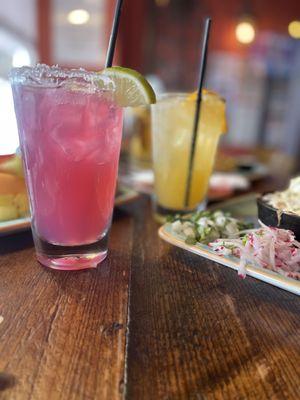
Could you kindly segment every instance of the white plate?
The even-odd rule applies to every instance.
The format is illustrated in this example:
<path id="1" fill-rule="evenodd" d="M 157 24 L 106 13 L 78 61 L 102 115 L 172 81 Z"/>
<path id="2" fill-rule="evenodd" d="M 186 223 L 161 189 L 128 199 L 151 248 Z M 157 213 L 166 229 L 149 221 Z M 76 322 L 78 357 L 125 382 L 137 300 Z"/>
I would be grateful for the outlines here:
<path id="1" fill-rule="evenodd" d="M 137 198 L 139 195 L 136 191 L 130 188 L 121 186 L 118 186 L 116 195 L 114 203 L 115 206 L 122 206 L 120 205 L 126 204 Z"/>
<path id="2" fill-rule="evenodd" d="M 30 229 L 30 218 L 28 217 L 26 218 L 22 218 L 1 222 L 0 223 L 0 236 L 14 233 Z"/>
<path id="3" fill-rule="evenodd" d="M 26 218 L 22 218 L 1 222 L 0 223 L 0 236 L 7 235 L 11 234 L 30 229 L 30 218 L 28 217 Z M 127 203 L 133 200 L 138 197 L 138 193 L 134 190 L 122 187 L 119 187 L 117 193 L 115 200 L 115 206 L 119 206 Z"/>
<path id="4" fill-rule="evenodd" d="M 164 240 L 171 244 L 196 254 L 233 269 L 238 270 L 239 261 L 238 258 L 231 256 L 219 256 L 207 246 L 202 244 L 190 245 L 186 244 L 184 240 L 181 236 L 174 233 L 171 230 L 170 224 L 164 224 L 159 230 L 159 236 Z M 300 282 L 291 278 L 288 278 L 277 273 L 263 268 L 255 267 L 251 265 L 247 265 L 247 274 L 250 276 L 298 295 L 300 295 Z"/>

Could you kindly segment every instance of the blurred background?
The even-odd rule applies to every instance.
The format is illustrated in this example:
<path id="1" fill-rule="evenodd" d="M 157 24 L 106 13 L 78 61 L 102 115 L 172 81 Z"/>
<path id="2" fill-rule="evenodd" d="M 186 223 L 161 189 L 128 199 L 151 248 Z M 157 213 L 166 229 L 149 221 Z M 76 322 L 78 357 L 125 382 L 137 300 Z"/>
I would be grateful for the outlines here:
<path id="1" fill-rule="evenodd" d="M 133 68 L 148 76 L 158 91 L 195 91 L 204 17 L 210 15 L 213 20 L 206 80 L 206 87 L 216 91 L 226 98 L 228 111 L 228 133 L 223 139 L 223 148 L 227 148 L 242 154 L 250 149 L 272 158 L 273 167 L 280 169 L 285 167 L 294 173 L 300 166 L 300 0 L 227 0 L 223 2 L 216 0 L 125 0 L 118 39 L 117 52 L 114 63 Z M 18 145 L 17 131 L 8 76 L 9 69 L 14 66 L 31 65 L 40 62 L 71 67 L 81 66 L 90 69 L 99 70 L 103 68 L 115 2 L 111 0 L 10 0 L 1 4 L 0 15 L 0 154 L 13 153 Z M 135 129 L 133 124 L 126 126 Z"/>

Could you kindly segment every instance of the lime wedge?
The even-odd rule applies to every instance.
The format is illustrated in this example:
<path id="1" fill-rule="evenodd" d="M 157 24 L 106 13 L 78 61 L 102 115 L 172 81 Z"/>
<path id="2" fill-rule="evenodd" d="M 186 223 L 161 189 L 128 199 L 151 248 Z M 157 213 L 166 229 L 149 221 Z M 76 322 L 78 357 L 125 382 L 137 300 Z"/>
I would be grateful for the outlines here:
<path id="1" fill-rule="evenodd" d="M 110 78 L 115 84 L 115 99 L 118 105 L 124 107 L 133 107 L 152 104 L 156 102 L 156 97 L 154 91 L 149 83 L 141 74 L 134 70 L 117 66 L 104 69 L 102 73 Z"/>

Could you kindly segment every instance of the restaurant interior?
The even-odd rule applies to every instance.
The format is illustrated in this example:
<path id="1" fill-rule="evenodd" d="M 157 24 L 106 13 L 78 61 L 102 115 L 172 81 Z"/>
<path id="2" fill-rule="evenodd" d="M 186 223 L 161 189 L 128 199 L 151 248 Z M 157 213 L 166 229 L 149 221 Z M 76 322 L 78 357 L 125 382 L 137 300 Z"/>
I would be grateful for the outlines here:
<path id="1" fill-rule="evenodd" d="M 0 398 L 12 400 L 39 399 L 177 400 L 182 399 L 299 399 L 300 269 L 300 152 L 300 0 L 38 0 L 3 0 L 0 9 L 0 300 Z M 85 156 L 75 155 L 73 178 L 63 161 L 40 146 L 32 158 L 25 124 L 38 108 L 20 110 L 20 92 L 10 87 L 18 84 L 10 69 L 39 64 L 100 72 L 106 68 L 110 37 L 120 3 L 121 8 L 112 65 L 136 70 L 144 76 L 127 74 L 143 92 L 144 100 L 136 104 L 126 98 L 121 125 L 120 155 L 115 164 L 97 177 L 83 164 Z M 190 120 L 191 149 L 173 156 L 187 140 L 181 137 L 175 124 L 189 124 L 175 115 L 197 103 Z M 163 139 L 163 115 L 155 107 L 166 101 L 165 92 L 183 101 L 166 120 L 165 125 L 175 122 Z M 202 139 L 203 150 L 197 147 L 206 124 L 206 106 L 209 119 L 221 122 L 214 150 Z M 104 249 L 91 265 L 92 253 L 81 263 L 79 255 L 82 238 L 89 247 L 100 231 Z M 297 202 L 292 212 L 282 207 L 282 196 L 275 205 L 264 194 L 288 189 L 290 198 Z M 80 150 L 74 134 L 63 136 L 64 158 Z M 65 264 L 55 264 L 58 242 L 75 249 Z M 233 251 L 236 242 L 216 242 L 237 227 L 246 235 Z M 269 253 L 257 269 L 248 266 L 267 245 Z M 67 189 L 60 190 L 54 181 L 59 169 L 66 178 Z M 92 269 L 84 271 L 56 271 L 37 264 L 34 247 L 39 263 L 55 269 Z M 289 263 L 278 254 L 286 254 L 285 244 L 295 259 Z M 109 110 L 117 126 L 119 104 Z M 224 225 L 216 237 L 211 220 Z M 116 186 L 109 186 L 110 174 L 118 173 Z M 38 153 L 44 152 L 43 167 L 37 166 Z M 36 171 L 48 165 L 48 178 Z M 249 255 L 255 239 L 262 246 Z M 190 167 L 184 179 L 180 174 L 186 164 Z M 217 104 L 210 111 L 209 98 Z M 69 267 L 76 257 L 79 261 L 74 268 Z M 249 232 L 258 228 L 256 239 Z M 48 142 L 43 130 L 41 142 Z M 110 138 L 118 132 L 112 127 Z M 93 155 L 95 145 L 87 150 Z"/>
<path id="2" fill-rule="evenodd" d="M 151 78 L 156 83 L 158 91 L 194 91 L 197 83 L 203 18 L 208 15 L 213 19 L 205 86 L 223 95 L 227 103 L 228 133 L 223 139 L 224 146 L 260 148 L 283 152 L 294 164 L 293 168 L 298 168 L 300 144 L 298 103 L 300 94 L 299 71 L 300 60 L 299 23 L 300 6 L 297 0 L 279 1 L 232 0 L 221 3 L 216 0 L 207 1 L 185 0 L 129 0 L 125 6 L 120 24 L 114 64 L 132 68 Z M 114 6 L 114 2 L 106 0 L 22 0 L 12 0 L 1 7 L 0 43 L 1 65 L 1 124 L 4 128 L 1 135 L 0 154 L 8 154 L 14 152 L 18 145 L 17 131 L 7 74 L 12 66 L 31 65 L 40 62 L 50 65 L 57 64 L 62 66 L 81 67 L 97 71 L 103 69 Z"/>

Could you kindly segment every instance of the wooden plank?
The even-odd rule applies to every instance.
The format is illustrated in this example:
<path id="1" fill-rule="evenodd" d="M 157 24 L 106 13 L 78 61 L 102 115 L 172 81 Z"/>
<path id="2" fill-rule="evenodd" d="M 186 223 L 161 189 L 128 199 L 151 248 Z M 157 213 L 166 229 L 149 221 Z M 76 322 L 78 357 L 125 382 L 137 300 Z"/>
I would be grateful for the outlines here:
<path id="1" fill-rule="evenodd" d="M 144 207 L 144 211 L 138 210 L 135 220 L 133 241 L 135 245 L 132 262 L 126 372 L 126 400 L 159 399 L 294 399 L 299 398 L 300 354 L 299 336 L 300 332 L 300 300 L 294 295 L 248 277 L 246 280 L 239 279 L 236 272 L 225 269 L 212 262 L 166 244 L 157 237 L 157 227 L 150 217 L 148 208 Z"/>
<path id="2" fill-rule="evenodd" d="M 150 399 L 299 399 L 300 353 L 299 339 L 300 327 L 300 303 L 298 297 L 253 279 L 240 280 L 234 272 L 164 243 L 157 237 L 157 226 L 152 219 L 148 200 L 141 199 L 125 207 L 115 218 L 110 241 L 110 256 L 97 270 L 72 273 L 47 270 L 36 264 L 30 235 L 26 232 L 10 238 L 0 238 L 0 314 L 4 319 L 0 324 L 0 399 L 8 400 L 31 399 L 121 399 L 137 400 Z M 127 323 L 128 291 L 129 281 L 130 311 Z"/>
<path id="3" fill-rule="evenodd" d="M 1 243 L 2 255 L 0 259 L 0 314 L 3 318 L 0 329 L 0 399 L 36 399 L 118 399 L 122 397 L 125 347 L 125 333 L 127 310 L 127 299 L 131 246 L 132 227 L 130 217 L 125 215 L 115 221 L 111 233 L 109 258 L 95 270 L 76 272 L 53 271 L 43 268 L 36 263 L 30 235 L 24 233 L 16 238 L 2 238 Z"/>

